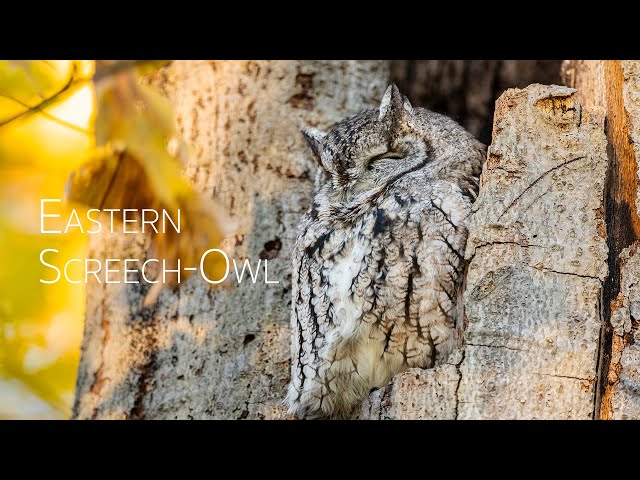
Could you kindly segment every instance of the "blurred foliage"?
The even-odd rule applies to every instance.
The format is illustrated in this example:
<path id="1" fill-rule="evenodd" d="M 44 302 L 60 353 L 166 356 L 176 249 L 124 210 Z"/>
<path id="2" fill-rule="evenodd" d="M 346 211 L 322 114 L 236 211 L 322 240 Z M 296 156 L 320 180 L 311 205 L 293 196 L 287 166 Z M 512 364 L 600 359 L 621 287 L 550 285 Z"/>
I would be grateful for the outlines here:
<path id="1" fill-rule="evenodd" d="M 181 234 L 171 231 L 154 234 L 154 257 L 166 260 L 169 269 L 177 268 L 177 258 L 184 264 L 198 264 L 201 253 L 222 241 L 223 234 L 220 226 L 224 223 L 219 217 L 219 209 L 195 191 L 180 172 L 188 150 L 176 132 L 172 109 L 166 99 L 149 87 L 137 81 L 134 69 L 130 68 L 103 78 L 97 86 L 98 109 L 95 124 L 95 136 L 98 147 L 91 161 L 72 174 L 67 189 L 69 200 L 81 203 L 91 208 L 119 208 L 167 210 L 172 218 L 177 218 L 178 208 L 181 213 Z M 226 266 L 218 255 L 204 265 L 208 278 L 220 278 L 224 275 Z M 147 295 L 146 304 L 154 303 L 162 285 L 158 283 Z M 136 66 L 136 71 L 148 72 L 150 67 L 145 63 Z M 174 143 L 175 156 L 168 152 L 168 143 Z M 175 282 L 176 277 L 168 274 L 168 281 Z M 191 272 L 185 271 L 182 277 L 187 278 Z M 158 67 L 157 62 L 150 62 L 152 67 Z M 103 68 L 115 70 L 111 64 Z"/>
<path id="2" fill-rule="evenodd" d="M 84 305 L 84 286 L 64 283 L 45 285 L 39 282 L 44 269 L 39 260 L 40 251 L 45 248 L 58 248 L 64 256 L 83 257 L 87 240 L 76 232 L 60 235 L 40 235 L 40 198 L 60 198 L 69 172 L 85 162 L 94 147 L 94 137 L 92 133 L 94 94 L 90 79 L 93 72 L 93 62 L 79 61 L 0 61 L 0 263 L 0 394 L 0 418 L 59 418 L 68 415 L 72 400 L 81 339 Z"/>
<path id="3" fill-rule="evenodd" d="M 38 280 L 49 274 L 38 258 L 44 248 L 57 248 L 61 259 L 84 258 L 88 238 L 77 229 L 54 235 L 40 233 L 40 198 L 63 198 L 66 186 L 67 201 L 63 203 L 60 220 L 62 231 L 72 207 L 82 216 L 86 208 L 166 208 L 174 219 L 177 209 L 181 208 L 182 234 L 155 235 L 154 241 L 156 257 L 189 262 L 204 249 L 217 246 L 223 235 L 217 209 L 193 190 L 181 173 L 182 162 L 187 150 L 176 135 L 173 113 L 167 100 L 137 80 L 139 75 L 149 73 L 168 62 L 164 61 L 0 61 L 0 262 L 0 418 L 65 418 L 70 413 L 80 352 L 85 299 L 85 285 L 67 283 L 43 284 Z M 207 269 L 211 278 L 224 269 L 224 265 L 214 264 Z M 178 146 L 170 156 L 167 146 L 171 142 Z M 49 228 L 56 228 L 54 219 L 47 219 Z M 155 290 L 150 302 L 158 295 Z"/>

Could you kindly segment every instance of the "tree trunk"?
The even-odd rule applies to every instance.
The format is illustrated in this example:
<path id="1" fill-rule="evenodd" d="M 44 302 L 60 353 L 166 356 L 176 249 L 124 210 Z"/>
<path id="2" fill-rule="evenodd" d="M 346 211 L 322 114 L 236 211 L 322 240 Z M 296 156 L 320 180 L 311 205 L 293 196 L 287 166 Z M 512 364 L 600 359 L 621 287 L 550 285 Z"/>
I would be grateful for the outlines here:
<path id="1" fill-rule="evenodd" d="M 532 83 L 553 84 L 560 84 L 560 71 L 561 61 L 555 60 L 397 60 L 392 62 L 391 72 L 392 78 L 409 98 L 414 106 L 423 106 L 452 117 L 485 144 L 490 143 L 495 100 L 508 88 L 523 88 Z"/>
<path id="2" fill-rule="evenodd" d="M 638 173 L 634 144 L 640 137 L 640 61 L 573 61 L 563 64 L 563 78 L 570 87 L 534 85 L 505 91 L 496 103 L 491 144 L 481 179 L 481 191 L 471 216 L 466 257 L 469 263 L 464 290 L 465 324 L 464 345 L 450 356 L 447 363 L 431 370 L 412 369 L 396 376 L 387 387 L 373 392 L 363 404 L 360 419 L 577 418 L 640 418 L 640 301 L 638 239 L 640 232 Z M 269 276 L 280 284 L 244 283 L 212 291 L 196 275 L 175 291 L 164 290 L 152 312 L 142 307 L 146 286 L 117 284 L 88 286 L 85 334 L 75 407 L 75 418 L 287 418 L 281 403 L 289 377 L 290 254 L 295 238 L 295 225 L 309 203 L 315 169 L 297 131 L 305 124 L 322 128 L 377 102 L 387 81 L 388 62 L 176 62 L 151 79 L 175 104 L 181 133 L 196 152 L 186 169 L 196 187 L 221 201 L 234 220 L 234 231 L 223 248 L 235 259 L 269 259 Z M 92 238 L 89 256 L 99 258 L 146 257 L 149 239 L 129 235 L 106 235 Z M 411 87 L 418 88 L 416 78 L 433 78 L 413 72 Z"/>
<path id="3" fill-rule="evenodd" d="M 435 418 L 449 419 L 508 418 L 592 418 L 594 413 L 601 325 L 599 300 L 607 271 L 606 231 L 602 203 L 607 161 L 604 128 L 590 113 L 575 102 L 573 91 L 566 87 L 533 85 L 523 90 L 508 90 L 499 99 L 496 106 L 492 144 L 482 173 L 480 194 L 471 217 L 466 255 L 469 263 L 464 294 L 466 325 L 463 349 L 452 356 L 447 364 L 432 370 L 411 370 L 396 377 L 386 389 L 376 393 L 364 404 L 361 416 L 365 418 Z"/>
<path id="4" fill-rule="evenodd" d="M 185 170 L 197 188 L 220 201 L 236 223 L 223 249 L 237 261 L 268 259 L 269 280 L 278 280 L 279 284 L 252 283 L 247 281 L 212 291 L 196 274 L 174 291 L 164 290 L 152 311 L 142 308 L 146 287 L 133 284 L 88 285 L 86 321 L 74 412 L 75 418 L 281 418 L 287 416 L 281 404 L 289 378 L 290 258 L 299 218 L 309 205 L 315 168 L 298 131 L 304 124 L 324 128 L 379 101 L 388 81 L 389 65 L 384 61 L 338 61 L 334 62 L 270 61 L 178 61 L 150 79 L 170 98 L 176 108 L 179 130 L 195 152 Z M 149 251 L 148 238 L 118 234 L 92 237 L 89 258 L 146 258 Z"/>
<path id="5" fill-rule="evenodd" d="M 634 145 L 640 140 L 640 61 L 570 61 L 563 64 L 563 76 L 566 83 L 581 89 L 581 101 L 590 106 L 606 119 L 607 152 L 609 163 L 605 201 L 606 206 L 607 238 L 609 249 L 609 275 L 605 283 L 602 302 L 605 327 L 603 335 L 600 359 L 600 382 L 598 392 L 599 418 L 608 419 L 640 418 L 640 334 L 638 327 L 640 318 L 640 287 L 637 282 L 640 272 L 640 257 L 636 255 L 640 230 L 638 178 L 637 158 Z"/>

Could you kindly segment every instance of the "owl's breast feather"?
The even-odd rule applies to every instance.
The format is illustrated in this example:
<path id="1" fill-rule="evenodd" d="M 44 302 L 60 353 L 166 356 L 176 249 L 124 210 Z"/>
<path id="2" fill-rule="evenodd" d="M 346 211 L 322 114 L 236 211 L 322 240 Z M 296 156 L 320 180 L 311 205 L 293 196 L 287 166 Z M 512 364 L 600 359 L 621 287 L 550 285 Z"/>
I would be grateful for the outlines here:
<path id="1" fill-rule="evenodd" d="M 361 223 L 350 228 L 335 227 L 332 231 L 326 233 L 326 238 L 323 245 L 315 252 L 314 259 L 322 273 L 322 277 L 326 283 L 326 294 L 331 306 L 329 314 L 333 323 L 337 328 L 341 336 L 349 337 L 356 334 L 359 322 L 363 315 L 364 299 L 354 293 L 357 283 L 357 276 L 368 275 L 365 259 L 371 254 L 371 239 L 361 231 L 362 227 Z"/>

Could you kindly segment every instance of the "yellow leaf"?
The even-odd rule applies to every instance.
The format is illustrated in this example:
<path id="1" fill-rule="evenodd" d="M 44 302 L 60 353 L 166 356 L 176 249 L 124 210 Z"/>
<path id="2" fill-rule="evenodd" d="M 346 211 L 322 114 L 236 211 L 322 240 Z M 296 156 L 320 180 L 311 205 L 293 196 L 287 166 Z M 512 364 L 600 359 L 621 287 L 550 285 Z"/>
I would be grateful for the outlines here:
<path id="1" fill-rule="evenodd" d="M 92 128 L 94 95 L 91 83 L 88 79 L 93 73 L 94 61 L 10 61 L 2 60 L 0 64 L 0 168 L 14 168 L 29 165 L 49 171 L 75 168 L 86 159 L 94 143 Z"/>
<path id="2" fill-rule="evenodd" d="M 62 282 L 45 286 L 40 280 L 50 273 L 40 261 L 40 253 L 47 248 L 57 249 L 62 257 L 75 258 L 85 256 L 86 237 L 76 232 L 57 235 L 40 234 L 40 198 L 62 198 L 64 183 L 70 171 L 85 161 L 94 146 L 92 127 L 94 100 L 92 78 L 94 61 L 35 61 L 0 61 L 0 262 L 3 266 L 0 270 L 0 387 L 17 386 L 17 393 L 14 398 L 24 402 L 17 410 L 27 417 L 38 416 L 36 411 L 29 412 L 29 404 L 38 409 L 44 408 L 37 398 L 51 406 L 47 415 L 68 416 L 70 411 L 79 357 L 84 311 L 84 285 L 74 285 Z M 0 415 L 20 416 L 15 412 L 9 412 L 0 401 Z"/>
<path id="3" fill-rule="evenodd" d="M 0 93 L 4 97 L 8 97 L 30 106 L 34 106 L 49 98 L 63 89 L 70 83 L 75 69 L 73 61 L 69 60 L 56 61 L 38 60 L 0 60 Z"/>
<path id="4" fill-rule="evenodd" d="M 48 285 L 41 283 L 39 279 L 50 278 L 52 272 L 39 261 L 42 249 L 50 248 L 58 250 L 60 258 L 81 258 L 85 256 L 86 237 L 76 231 L 65 234 L 50 235 L 40 234 L 40 198 L 60 198 L 66 175 L 61 173 L 43 173 L 34 169 L 24 168 L 16 171 L 3 170 L 0 179 L 0 263 L 4 266 L 0 271 L 0 363 L 0 378 L 18 379 L 40 398 L 47 402 L 61 415 L 69 415 L 79 357 L 81 336 L 84 314 L 84 285 L 74 285 L 63 281 Z M 51 219 L 50 228 L 64 230 L 63 217 L 68 216 L 68 210 L 61 206 L 61 219 Z"/>
<path id="5" fill-rule="evenodd" d="M 175 268 L 178 258 L 184 264 L 198 264 L 200 255 L 207 249 L 217 247 L 224 236 L 222 215 L 214 204 L 196 192 L 182 173 L 182 163 L 168 152 L 168 142 L 177 136 L 172 109 L 167 100 L 149 87 L 138 83 L 133 72 L 129 70 L 102 79 L 97 90 L 98 110 L 95 127 L 96 142 L 99 148 L 95 159 L 73 174 L 68 184 L 67 197 L 70 201 L 84 203 L 92 208 L 143 209 L 165 210 L 175 219 L 179 209 L 181 214 L 181 234 L 172 231 L 153 233 L 155 257 L 167 260 L 167 268 Z M 227 265 L 219 256 L 215 256 L 216 260 L 204 266 L 209 278 L 221 278 Z M 186 149 L 178 147 L 178 154 L 184 155 Z"/>
<path id="6" fill-rule="evenodd" d="M 116 148 L 126 148 L 127 152 L 140 161 L 155 195 L 170 208 L 177 208 L 176 198 L 182 195 L 186 195 L 192 190 L 181 174 L 181 165 L 167 152 L 167 142 L 175 133 L 175 129 L 172 109 L 166 99 L 146 86 L 137 84 L 132 72 L 126 72 L 115 77 L 100 90 L 98 101 L 98 114 L 96 120 L 96 141 L 98 146 L 106 145 L 110 142 Z"/>
<path id="7" fill-rule="evenodd" d="M 4 124 L 33 109 L 41 106 L 69 88 L 75 83 L 89 79 L 93 73 L 93 61 L 51 60 L 0 60 L 0 125 Z"/>

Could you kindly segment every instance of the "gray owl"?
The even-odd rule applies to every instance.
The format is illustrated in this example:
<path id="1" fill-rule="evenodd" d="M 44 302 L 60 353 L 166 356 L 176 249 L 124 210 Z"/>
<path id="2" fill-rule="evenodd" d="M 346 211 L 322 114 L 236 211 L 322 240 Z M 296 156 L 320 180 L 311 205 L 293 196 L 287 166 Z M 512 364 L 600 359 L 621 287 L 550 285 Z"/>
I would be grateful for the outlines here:
<path id="1" fill-rule="evenodd" d="M 460 321 L 458 296 L 465 266 L 463 255 L 467 238 L 466 220 L 477 194 L 485 147 L 450 118 L 421 108 L 413 108 L 394 84 L 385 92 L 379 109 L 370 109 L 342 121 L 327 133 L 314 129 L 304 129 L 303 134 L 321 168 L 317 192 L 309 211 L 301 219 L 293 255 L 291 382 L 286 400 L 290 412 L 301 418 L 348 418 L 372 389 L 385 386 L 395 374 L 412 367 L 431 368 L 443 362 L 456 343 L 456 323 Z"/>

